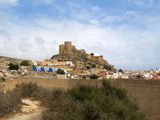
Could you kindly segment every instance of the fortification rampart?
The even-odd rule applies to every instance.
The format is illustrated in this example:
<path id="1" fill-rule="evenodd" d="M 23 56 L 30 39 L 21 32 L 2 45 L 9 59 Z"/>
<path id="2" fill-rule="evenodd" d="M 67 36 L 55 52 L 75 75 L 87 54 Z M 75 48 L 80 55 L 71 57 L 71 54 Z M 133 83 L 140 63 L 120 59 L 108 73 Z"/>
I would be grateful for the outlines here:
<path id="1" fill-rule="evenodd" d="M 87 54 L 87 59 L 92 60 L 90 61 L 98 62 L 102 64 L 106 64 L 106 62 L 103 58 L 103 56 L 93 56 L 89 54 Z"/>

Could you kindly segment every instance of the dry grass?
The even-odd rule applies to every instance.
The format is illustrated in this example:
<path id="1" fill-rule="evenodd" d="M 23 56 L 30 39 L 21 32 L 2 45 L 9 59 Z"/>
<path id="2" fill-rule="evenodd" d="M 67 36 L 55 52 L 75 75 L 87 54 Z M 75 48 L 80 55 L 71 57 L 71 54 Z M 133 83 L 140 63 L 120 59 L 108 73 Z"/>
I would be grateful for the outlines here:
<path id="1" fill-rule="evenodd" d="M 0 95 L 0 117 L 1 117 L 9 113 L 16 112 L 19 110 L 21 102 L 21 99 L 20 95 L 17 91 L 13 90 L 13 91 L 5 93 L 1 92 Z"/>

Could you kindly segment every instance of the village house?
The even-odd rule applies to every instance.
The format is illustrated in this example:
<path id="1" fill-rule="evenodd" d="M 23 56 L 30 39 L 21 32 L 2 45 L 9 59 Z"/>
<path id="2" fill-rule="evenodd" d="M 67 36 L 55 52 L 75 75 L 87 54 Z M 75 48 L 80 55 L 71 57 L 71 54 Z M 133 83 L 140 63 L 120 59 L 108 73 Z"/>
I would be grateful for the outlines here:
<path id="1" fill-rule="evenodd" d="M 8 68 L 8 64 L 3 62 L 0 62 L 0 70 L 7 69 Z"/>
<path id="2" fill-rule="evenodd" d="M 65 74 L 58 74 L 56 77 L 56 79 L 68 79 L 68 76 Z"/>
<path id="3" fill-rule="evenodd" d="M 152 79 L 153 76 L 148 72 L 143 74 L 145 79 L 148 79 L 146 80 Z"/>
<path id="4" fill-rule="evenodd" d="M 158 80 L 160 80 L 160 74 L 158 74 Z"/>
<path id="5" fill-rule="evenodd" d="M 114 79 L 114 73 L 110 71 L 108 71 L 106 77 L 108 79 Z"/>
<path id="6" fill-rule="evenodd" d="M 152 76 L 152 80 L 158 80 L 159 79 L 159 75 L 157 73 L 153 73 L 151 74 Z"/>
<path id="7" fill-rule="evenodd" d="M 106 79 L 106 75 L 107 75 L 106 71 L 100 71 L 98 74 L 99 78 L 104 79 Z"/>

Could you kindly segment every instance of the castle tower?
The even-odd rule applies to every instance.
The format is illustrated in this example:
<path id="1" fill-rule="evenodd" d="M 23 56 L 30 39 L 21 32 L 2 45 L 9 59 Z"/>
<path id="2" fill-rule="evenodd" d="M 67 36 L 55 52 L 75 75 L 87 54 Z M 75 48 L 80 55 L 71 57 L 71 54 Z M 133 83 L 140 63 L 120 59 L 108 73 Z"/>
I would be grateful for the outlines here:
<path id="1" fill-rule="evenodd" d="M 69 55 L 72 54 L 73 54 L 73 50 L 72 52 L 73 47 L 71 42 L 70 41 L 66 41 L 64 45 L 65 47 L 65 54 Z"/>
<path id="2" fill-rule="evenodd" d="M 75 52 L 76 50 L 75 46 L 72 45 L 72 42 L 68 41 L 65 41 L 64 44 L 60 45 L 59 48 L 59 54 L 62 55 L 70 55 L 74 54 L 74 50 Z"/>
<path id="3" fill-rule="evenodd" d="M 59 54 L 62 55 L 63 53 L 64 47 L 63 43 L 62 45 L 59 45 Z"/>

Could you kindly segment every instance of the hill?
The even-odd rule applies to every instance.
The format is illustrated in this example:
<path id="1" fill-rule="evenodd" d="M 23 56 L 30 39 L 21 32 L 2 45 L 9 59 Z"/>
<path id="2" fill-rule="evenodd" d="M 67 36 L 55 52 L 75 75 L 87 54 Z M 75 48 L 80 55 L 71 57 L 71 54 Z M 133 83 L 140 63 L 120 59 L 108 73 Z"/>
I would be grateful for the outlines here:
<path id="1" fill-rule="evenodd" d="M 10 57 L 0 56 L 0 63 L 5 63 L 3 62 L 8 63 L 12 63 L 17 64 L 21 62 L 22 60 L 23 62 L 23 59 L 19 59 Z"/>
<path id="2" fill-rule="evenodd" d="M 67 41 L 65 43 L 59 46 L 59 54 L 55 55 L 52 56 L 51 59 L 55 59 L 61 61 L 65 61 L 69 60 L 73 62 L 76 65 L 80 63 L 86 65 L 90 64 L 95 65 L 103 66 L 104 65 L 109 65 L 109 63 L 102 57 L 104 56 L 95 56 L 94 53 L 89 53 L 91 54 L 86 53 L 84 49 L 78 50 L 74 45 L 73 46 L 71 42 Z"/>

